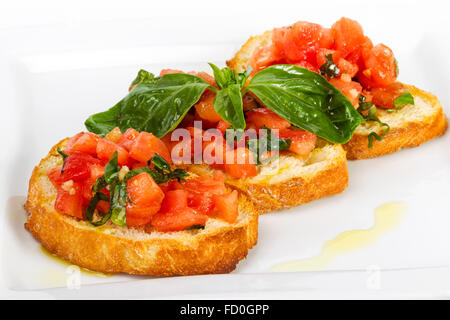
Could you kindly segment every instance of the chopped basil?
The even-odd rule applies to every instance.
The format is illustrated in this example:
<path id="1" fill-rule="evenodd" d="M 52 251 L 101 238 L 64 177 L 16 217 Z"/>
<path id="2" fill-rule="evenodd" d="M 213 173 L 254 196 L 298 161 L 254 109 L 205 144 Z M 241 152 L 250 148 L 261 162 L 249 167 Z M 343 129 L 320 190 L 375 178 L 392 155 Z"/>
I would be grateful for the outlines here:
<path id="1" fill-rule="evenodd" d="M 201 229 L 205 229 L 205 226 L 204 225 L 196 224 L 185 228 L 185 230 L 190 230 Z"/>
<path id="2" fill-rule="evenodd" d="M 373 145 L 373 140 L 375 139 L 381 141 L 390 130 L 390 126 L 386 123 L 382 122 L 376 115 L 377 107 L 370 102 L 366 102 L 366 98 L 364 95 L 360 95 L 359 100 L 359 106 L 357 110 L 362 116 L 366 121 L 373 121 L 378 122 L 381 126 L 386 128 L 380 136 L 375 132 L 370 132 L 368 136 L 368 148 L 371 148 Z M 362 113 L 367 110 L 367 114 Z"/>
<path id="3" fill-rule="evenodd" d="M 62 156 L 63 160 L 63 164 L 61 168 L 61 173 L 64 173 L 64 168 L 66 160 L 68 156 L 67 154 L 62 151 L 58 146 L 57 148 L 57 152 Z"/>
<path id="4" fill-rule="evenodd" d="M 320 66 L 319 70 L 321 74 L 329 78 L 335 78 L 339 75 L 340 71 L 340 70 L 333 60 L 332 54 L 328 54 L 327 56 L 326 54 L 326 62 L 321 66 Z"/>
<path id="5" fill-rule="evenodd" d="M 255 139 L 251 139 L 247 140 L 247 146 L 249 150 L 253 153 L 255 160 L 257 164 L 262 164 L 266 163 L 269 159 L 264 159 L 264 151 L 277 151 L 288 150 L 291 144 L 291 139 L 277 138 L 273 132 L 268 128 L 264 126 L 260 129 L 264 129 L 265 133 L 260 134 L 259 138 Z M 259 132 L 264 132 L 263 130 Z"/>
<path id="6" fill-rule="evenodd" d="M 387 109 L 390 110 L 397 110 L 407 105 L 414 105 L 414 102 L 415 104 L 414 98 L 410 92 L 406 92 L 401 95 L 394 100 L 394 109 Z"/>

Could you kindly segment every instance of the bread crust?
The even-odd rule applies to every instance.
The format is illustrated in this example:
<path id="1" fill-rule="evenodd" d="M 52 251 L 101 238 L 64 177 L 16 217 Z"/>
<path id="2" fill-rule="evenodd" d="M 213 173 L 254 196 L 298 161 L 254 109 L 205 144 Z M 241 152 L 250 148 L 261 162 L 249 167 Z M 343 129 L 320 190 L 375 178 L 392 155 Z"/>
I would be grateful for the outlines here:
<path id="1" fill-rule="evenodd" d="M 417 146 L 445 133 L 448 125 L 443 109 L 439 101 L 435 95 L 421 90 L 413 86 L 404 85 L 409 88 L 413 96 L 422 98 L 428 103 L 433 106 L 434 111 L 426 117 L 420 121 L 406 121 L 400 126 L 391 128 L 382 141 L 375 140 L 372 147 L 368 149 L 368 134 L 355 132 L 351 140 L 343 146 L 347 153 L 348 160 L 355 160 L 373 158 L 396 152 L 402 149 Z M 245 69 L 249 59 L 256 48 L 267 45 L 271 43 L 272 31 L 267 31 L 260 35 L 252 37 L 243 45 L 233 58 L 226 62 L 230 68 L 240 71 Z"/>
<path id="2" fill-rule="evenodd" d="M 368 135 L 355 132 L 353 136 L 349 142 L 343 145 L 344 148 L 347 152 L 347 158 L 350 160 L 356 160 L 373 158 L 396 152 L 404 148 L 415 147 L 434 138 L 444 134 L 448 125 L 442 106 L 436 96 L 430 93 L 421 90 L 415 87 L 406 85 L 414 97 L 420 97 L 428 103 L 432 105 L 435 111 L 420 121 L 410 121 L 406 122 L 400 127 L 394 127 L 385 135 L 382 141 L 374 140 L 371 148 L 368 147 Z"/>
<path id="3" fill-rule="evenodd" d="M 294 168 L 290 173 L 289 178 L 278 182 L 262 181 L 254 182 L 249 179 L 236 179 L 226 176 L 225 183 L 230 187 L 239 191 L 252 201 L 255 209 L 259 214 L 263 214 L 300 205 L 323 197 L 343 192 L 348 185 L 348 172 L 346 155 L 341 145 L 333 145 L 332 150 L 333 155 L 331 158 L 321 161 L 324 162 L 307 174 L 301 174 Z M 198 174 L 206 174 L 211 169 L 206 165 L 190 165 L 189 170 Z M 318 148 L 318 152 L 326 153 L 329 149 L 322 151 Z"/>
<path id="4" fill-rule="evenodd" d="M 189 275 L 216 273 L 228 273 L 235 269 L 238 262 L 246 257 L 248 250 L 257 243 L 258 220 L 250 202 L 240 197 L 240 210 L 246 212 L 245 219 L 241 219 L 235 224 L 221 223 L 219 228 L 205 226 L 205 230 L 197 230 L 168 233 L 157 233 L 154 237 L 137 228 L 130 228 L 124 233 L 116 233 L 122 227 L 102 227 L 96 228 L 83 221 L 58 213 L 54 208 L 54 200 L 56 196 L 56 190 L 52 185 L 45 173 L 47 169 L 53 166 L 57 157 L 56 147 L 63 145 L 64 140 L 53 148 L 34 170 L 29 185 L 29 191 L 25 208 L 29 215 L 24 227 L 50 252 L 81 267 L 96 271 L 108 273 L 123 273 L 162 276 Z"/>

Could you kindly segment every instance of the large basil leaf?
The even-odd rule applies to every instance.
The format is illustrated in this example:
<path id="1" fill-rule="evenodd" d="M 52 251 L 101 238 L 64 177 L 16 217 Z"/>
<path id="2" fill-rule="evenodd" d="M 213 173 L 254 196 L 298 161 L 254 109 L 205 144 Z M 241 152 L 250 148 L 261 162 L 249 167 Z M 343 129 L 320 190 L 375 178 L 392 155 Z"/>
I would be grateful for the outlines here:
<path id="1" fill-rule="evenodd" d="M 97 134 L 106 134 L 117 126 L 123 131 L 129 128 L 133 128 L 139 131 L 144 131 L 153 133 L 156 137 L 162 137 L 167 133 L 175 128 L 185 115 L 190 108 L 198 101 L 205 90 L 210 87 L 208 83 L 199 77 L 187 74 L 167 74 L 152 81 L 144 81 L 136 86 L 127 96 L 107 111 L 95 114 L 91 116 L 85 121 L 85 125 L 88 130 Z"/>
<path id="2" fill-rule="evenodd" d="M 250 82 L 248 89 L 259 98 L 264 105 L 294 125 L 317 135 L 333 143 L 344 143 L 348 142 L 357 126 L 365 121 L 351 103 L 337 88 L 333 86 L 322 76 L 306 69 L 291 65 L 273 65 L 257 73 Z"/>
<path id="3" fill-rule="evenodd" d="M 214 108 L 217 113 L 226 121 L 231 124 L 234 129 L 245 129 L 246 124 L 243 111 L 243 105 L 241 91 L 241 86 L 238 84 L 232 84 L 217 92 L 216 96 L 214 100 Z"/>

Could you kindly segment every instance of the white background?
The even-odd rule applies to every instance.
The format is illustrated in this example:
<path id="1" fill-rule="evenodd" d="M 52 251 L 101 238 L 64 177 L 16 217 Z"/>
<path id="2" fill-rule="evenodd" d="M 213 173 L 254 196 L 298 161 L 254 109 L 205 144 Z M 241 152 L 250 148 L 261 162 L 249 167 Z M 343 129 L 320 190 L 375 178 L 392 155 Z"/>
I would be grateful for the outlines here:
<path id="1" fill-rule="evenodd" d="M 0 212 L 5 212 L 0 228 L 2 269 L 1 292 L 4 297 L 87 297 L 94 292 L 102 297 L 132 297 L 137 292 L 148 298 L 193 297 L 245 298 L 384 297 L 448 297 L 450 277 L 446 266 L 450 266 L 449 233 L 450 156 L 448 135 L 420 148 L 373 160 L 349 163 L 350 185 L 343 195 L 321 200 L 279 215 L 269 215 L 262 218 L 259 246 L 251 252 L 248 259 L 231 275 L 184 278 L 139 280 L 126 278 L 121 283 L 96 287 L 86 286 L 79 290 L 22 291 L 30 279 L 25 276 L 15 278 L 10 271 L 12 266 L 20 264 L 28 268 L 37 261 L 36 245 L 13 218 L 23 219 L 23 213 L 17 205 L 11 210 L 11 200 L 23 201 L 32 168 L 56 141 L 83 129 L 83 120 L 94 111 L 99 111 L 112 104 L 123 96 L 130 81 L 141 66 L 157 73 L 162 67 L 207 69 L 206 62 L 224 63 L 250 35 L 300 20 L 316 22 L 329 26 L 343 15 L 358 20 L 375 43 L 383 42 L 393 49 L 400 63 L 400 80 L 436 93 L 444 106 L 449 106 L 450 63 L 448 57 L 450 50 L 450 27 L 447 1 L 244 1 L 2 1 L 0 6 L 0 92 L 3 97 L 2 114 Z M 319 251 L 324 242 L 347 230 L 370 227 L 373 223 L 373 210 L 378 204 L 393 200 L 406 201 L 412 209 L 399 229 L 381 239 L 372 247 L 346 256 L 335 262 L 331 270 L 361 270 L 334 273 L 266 274 L 268 268 L 275 263 L 313 255 Z M 365 268 L 372 262 L 388 270 L 411 268 L 405 271 L 384 271 L 385 286 L 379 291 L 367 290 Z M 16 268 L 28 274 L 30 269 Z M 294 225 L 293 231 L 285 229 Z"/>

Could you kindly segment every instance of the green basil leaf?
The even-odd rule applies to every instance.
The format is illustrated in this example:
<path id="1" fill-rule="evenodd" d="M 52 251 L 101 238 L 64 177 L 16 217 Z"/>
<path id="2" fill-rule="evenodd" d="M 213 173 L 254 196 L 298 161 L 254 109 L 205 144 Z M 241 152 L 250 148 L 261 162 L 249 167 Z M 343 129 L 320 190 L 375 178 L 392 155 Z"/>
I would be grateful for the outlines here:
<path id="1" fill-rule="evenodd" d="M 174 129 L 183 118 L 187 112 L 200 98 L 204 91 L 208 88 L 212 88 L 208 83 L 199 77 L 187 74 L 167 74 L 152 81 L 145 81 L 136 86 L 127 96 L 110 109 L 104 112 L 98 113 L 91 116 L 85 121 L 85 125 L 88 130 L 97 134 L 105 134 L 112 130 L 114 127 L 118 126 L 122 132 L 129 128 L 133 128 L 139 131 L 145 131 L 150 132 L 160 138 L 170 131 Z"/>
<path id="2" fill-rule="evenodd" d="M 217 113 L 226 121 L 231 124 L 234 129 L 245 129 L 246 125 L 243 110 L 243 104 L 242 99 L 241 88 L 240 84 L 231 84 L 217 92 L 216 96 L 214 100 L 214 108 Z"/>
<path id="3" fill-rule="evenodd" d="M 149 161 L 149 166 L 152 162 L 155 168 L 155 169 L 162 173 L 169 173 L 171 172 L 171 168 L 169 163 L 162 157 L 160 155 L 155 153 L 155 154 Z"/>
<path id="4" fill-rule="evenodd" d="M 151 82 L 156 80 L 155 75 L 145 70 L 141 69 L 138 73 L 136 77 L 133 81 L 130 86 L 130 88 L 144 82 Z"/>
<path id="5" fill-rule="evenodd" d="M 104 175 L 98 178 L 97 178 L 93 186 L 92 187 L 91 191 L 94 193 L 95 193 L 107 187 L 108 184 L 105 179 L 105 177 Z"/>
<path id="6" fill-rule="evenodd" d="M 398 109 L 403 107 L 406 105 L 414 105 L 414 98 L 410 92 L 405 92 L 407 93 L 404 93 L 395 99 L 394 102 L 395 109 Z"/>
<path id="7" fill-rule="evenodd" d="M 111 215 L 110 220 L 115 224 L 121 226 L 126 226 L 126 213 L 127 191 L 127 185 L 126 181 L 122 181 L 121 183 L 117 184 L 112 188 L 111 193 L 110 207 Z"/>
<path id="8" fill-rule="evenodd" d="M 340 72 L 340 70 L 336 64 L 334 62 L 332 56 L 332 54 L 328 54 L 327 56 L 326 54 L 326 62 L 321 66 L 320 66 L 319 70 L 321 74 L 328 77 L 329 78 L 334 78 L 338 76 Z"/>
<path id="9" fill-rule="evenodd" d="M 345 143 L 349 141 L 354 131 L 364 120 L 351 103 L 337 88 L 333 86 L 322 76 L 306 69 L 291 65 L 273 65 L 255 74 L 247 89 L 255 94 L 264 105 L 292 124 L 307 131 L 311 132 L 322 138 L 334 143 Z"/>
<path id="10" fill-rule="evenodd" d="M 118 165 L 118 153 L 119 152 L 115 151 L 112 156 L 111 160 L 106 164 L 105 169 L 104 177 L 105 181 L 107 184 L 111 184 L 116 180 L 118 180 L 118 172 L 120 171 L 120 167 Z"/>

